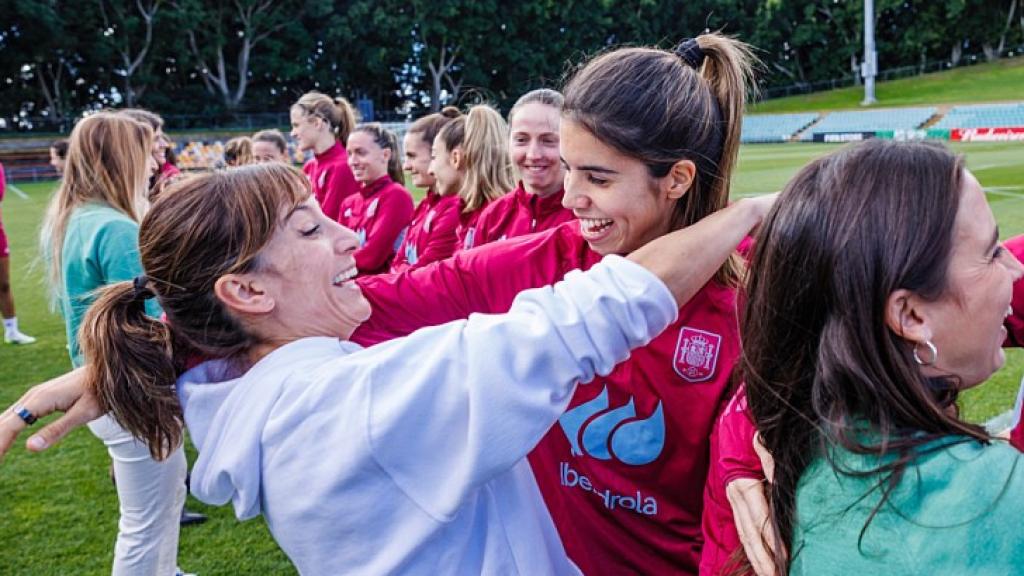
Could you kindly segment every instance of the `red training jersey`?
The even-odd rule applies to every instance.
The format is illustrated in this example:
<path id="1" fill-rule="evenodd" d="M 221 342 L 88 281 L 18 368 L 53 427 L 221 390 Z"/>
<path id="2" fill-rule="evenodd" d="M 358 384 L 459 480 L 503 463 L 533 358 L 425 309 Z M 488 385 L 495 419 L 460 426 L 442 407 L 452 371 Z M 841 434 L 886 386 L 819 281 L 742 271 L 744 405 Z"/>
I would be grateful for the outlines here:
<path id="1" fill-rule="evenodd" d="M 477 222 L 474 245 L 478 246 L 495 241 L 534 233 L 552 228 L 575 219 L 572 211 L 562 207 L 564 189 L 543 198 L 527 192 L 520 180 L 516 190 L 492 202 L 483 209 Z"/>
<path id="2" fill-rule="evenodd" d="M 697 574 L 702 539 L 701 524 L 704 485 L 709 465 L 709 437 L 728 389 L 729 375 L 740 352 L 735 291 L 711 281 L 682 308 L 676 322 L 607 376 L 578 387 L 568 409 L 529 456 L 536 479 L 570 558 L 587 574 Z M 552 284 L 573 269 L 588 269 L 601 258 L 587 246 L 575 221 L 539 233 L 492 243 L 431 265 L 400 274 L 359 278 L 359 282 L 375 312 L 351 338 L 364 346 L 409 333 L 421 327 L 466 317 L 473 312 L 498 313 L 506 311 L 521 290 Z"/>
<path id="3" fill-rule="evenodd" d="M 456 252 L 472 249 L 476 244 L 476 229 L 477 223 L 483 211 L 488 206 L 486 205 L 471 212 L 463 212 L 464 204 L 460 199 L 460 204 L 459 223 L 456 230 L 457 241 L 456 244 Z"/>
<path id="4" fill-rule="evenodd" d="M 1006 319 L 1005 324 L 1007 331 L 1007 339 L 1003 346 L 1014 347 L 1024 347 L 1024 279 L 1014 282 L 1011 306 L 1013 313 Z M 1024 451 L 1024 418 L 1018 412 L 1017 423 L 1011 431 L 1010 443 L 1019 450 Z M 1024 235 L 1020 235 L 1004 241 L 1004 247 L 1010 251 L 1018 260 L 1024 261 Z M 1018 410 L 1024 407 L 1024 403 L 1019 403 Z"/>
<path id="5" fill-rule="evenodd" d="M 340 142 L 336 142 L 332 147 L 305 163 L 303 171 L 311 181 L 313 194 L 325 215 L 335 221 L 339 221 L 341 202 L 347 197 L 357 193 L 360 189 L 360 185 L 355 179 L 347 160 L 347 153 Z"/>
<path id="6" fill-rule="evenodd" d="M 354 255 L 360 274 L 376 274 L 387 272 L 396 250 L 403 240 L 403 235 L 411 220 L 413 211 L 413 202 L 410 194 L 403 186 L 393 181 L 387 174 L 367 185 L 361 187 L 358 193 L 349 196 L 341 202 L 339 223 L 353 230 L 359 238 L 359 246 Z"/>
<path id="7" fill-rule="evenodd" d="M 711 465 L 704 493 L 704 514 L 702 522 L 704 539 L 704 546 L 701 552 L 700 569 L 701 576 L 729 574 L 736 568 L 733 561 L 733 554 L 742 548 L 734 520 L 733 512 L 726 493 L 726 486 L 735 479 L 743 478 L 764 479 L 761 462 L 753 446 L 756 429 L 748 407 L 745 389 L 740 387 L 719 417 L 711 437 Z"/>
<path id="8" fill-rule="evenodd" d="M 447 258 L 455 252 L 457 241 L 456 230 L 459 224 L 459 199 L 457 195 L 442 196 L 431 189 L 419 204 L 414 212 L 407 232 L 392 261 L 390 272 L 397 273 L 412 268 L 421 267 L 427 264 Z"/>

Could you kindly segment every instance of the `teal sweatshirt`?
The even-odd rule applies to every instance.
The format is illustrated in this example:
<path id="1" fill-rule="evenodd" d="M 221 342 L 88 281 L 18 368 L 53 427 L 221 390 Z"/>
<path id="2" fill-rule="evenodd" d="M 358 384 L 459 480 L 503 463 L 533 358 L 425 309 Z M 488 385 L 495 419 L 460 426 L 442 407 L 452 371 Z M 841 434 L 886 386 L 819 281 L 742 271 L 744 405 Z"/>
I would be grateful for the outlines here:
<path id="1" fill-rule="evenodd" d="M 73 366 L 77 368 L 84 363 L 77 337 L 78 330 L 90 305 L 95 299 L 95 290 L 109 284 L 132 279 L 143 273 L 138 246 L 138 224 L 123 213 L 105 204 L 89 203 L 74 209 L 69 218 L 63 242 L 61 275 L 63 282 L 61 289 L 60 306 L 64 316 L 69 350 Z M 159 318 L 161 311 L 154 298 L 146 302 L 147 314 Z"/>
<path id="2" fill-rule="evenodd" d="M 1024 534 L 1021 530 L 1021 520 L 1024 516 L 1024 467 L 1021 454 L 1000 440 L 987 446 L 971 441 L 956 443 L 957 438 L 947 438 L 929 445 L 940 449 L 918 459 L 906 469 L 902 479 L 858 540 L 872 510 L 881 499 L 881 490 L 875 487 L 879 476 L 855 477 L 839 473 L 822 457 L 815 461 L 803 474 L 797 490 L 797 525 L 794 529 L 792 575 L 854 574 L 861 575 L 1017 574 L 1024 571 Z M 856 455 L 837 448 L 835 459 L 848 469 L 864 471 L 876 467 L 879 458 Z"/>

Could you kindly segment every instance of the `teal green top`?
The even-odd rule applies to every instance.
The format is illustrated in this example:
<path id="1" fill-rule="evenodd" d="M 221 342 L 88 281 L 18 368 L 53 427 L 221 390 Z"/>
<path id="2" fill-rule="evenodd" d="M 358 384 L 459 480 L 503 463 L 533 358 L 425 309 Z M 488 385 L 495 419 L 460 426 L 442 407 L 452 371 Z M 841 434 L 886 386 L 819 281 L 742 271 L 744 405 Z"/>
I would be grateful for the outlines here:
<path id="1" fill-rule="evenodd" d="M 63 280 L 60 304 L 65 320 L 69 352 L 73 366 L 78 367 L 84 363 L 77 339 L 78 329 L 89 306 L 95 299 L 94 290 L 109 284 L 132 279 L 143 273 L 138 246 L 138 224 L 123 213 L 105 204 L 89 203 L 74 209 L 69 218 L 63 242 L 61 276 Z M 157 318 L 162 312 L 154 298 L 146 302 L 147 314 Z"/>
<path id="2" fill-rule="evenodd" d="M 920 458 L 906 469 L 904 476 L 865 531 L 860 546 L 857 541 L 874 506 L 880 501 L 881 491 L 874 488 L 878 476 L 857 478 L 837 473 L 822 457 L 812 463 L 801 478 L 797 492 L 797 525 L 794 529 L 792 575 L 854 574 L 862 576 L 875 575 L 945 574 L 1000 575 L 1020 573 L 1024 568 L 1024 533 L 1020 524 L 1024 516 L 1024 469 L 1022 454 L 1000 441 L 987 446 L 972 441 L 956 444 L 945 438 L 931 445 L 941 447 L 935 452 Z M 875 457 L 861 456 L 837 449 L 836 459 L 851 470 L 869 470 L 880 461 Z"/>

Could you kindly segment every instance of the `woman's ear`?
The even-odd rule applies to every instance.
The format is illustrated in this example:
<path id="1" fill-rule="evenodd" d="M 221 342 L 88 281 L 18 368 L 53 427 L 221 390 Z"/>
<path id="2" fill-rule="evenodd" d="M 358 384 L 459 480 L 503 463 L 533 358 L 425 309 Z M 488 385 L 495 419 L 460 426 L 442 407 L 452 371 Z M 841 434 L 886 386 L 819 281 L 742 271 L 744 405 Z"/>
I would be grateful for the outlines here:
<path id="1" fill-rule="evenodd" d="M 267 292 L 260 281 L 247 274 L 227 274 L 217 279 L 214 288 L 214 294 L 231 312 L 254 316 L 268 314 L 275 308 L 275 301 Z"/>
<path id="2" fill-rule="evenodd" d="M 461 146 L 457 146 L 449 152 L 449 160 L 455 170 L 461 170 L 463 161 L 463 152 Z"/>
<path id="3" fill-rule="evenodd" d="M 886 302 L 885 317 L 886 324 L 894 333 L 907 340 L 916 344 L 930 341 L 933 335 L 932 329 L 929 321 L 929 314 L 924 302 L 914 293 L 905 289 L 899 289 L 890 294 Z"/>
<path id="4" fill-rule="evenodd" d="M 661 179 L 662 188 L 669 199 L 677 200 L 687 193 L 691 188 L 695 178 L 696 172 L 696 167 L 693 161 L 687 160 L 680 160 L 673 165 L 666 176 Z"/>

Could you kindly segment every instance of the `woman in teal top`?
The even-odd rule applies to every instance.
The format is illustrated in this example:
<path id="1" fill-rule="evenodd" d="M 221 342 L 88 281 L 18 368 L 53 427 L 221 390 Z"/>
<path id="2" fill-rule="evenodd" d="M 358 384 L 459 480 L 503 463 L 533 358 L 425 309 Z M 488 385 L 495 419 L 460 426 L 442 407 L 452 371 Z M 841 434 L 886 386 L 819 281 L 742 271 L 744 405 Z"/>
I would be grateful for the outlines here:
<path id="1" fill-rule="evenodd" d="M 775 462 L 769 500 L 772 535 L 789 550 L 773 559 L 779 574 L 1011 574 L 1024 567 L 1024 538 L 1019 531 L 1024 513 L 1024 464 L 1019 453 L 958 416 L 955 401 L 960 390 L 982 383 L 1004 363 L 1002 347 L 1013 282 L 1022 276 L 1021 264 L 998 244 L 998 229 L 981 187 L 959 158 L 940 145 L 873 141 L 842 149 L 805 167 L 788 185 L 758 235 L 743 325 L 742 374 L 758 429 Z"/>
<path id="2" fill-rule="evenodd" d="M 97 289 L 111 283 L 131 279 L 142 273 L 138 244 L 138 223 L 147 204 L 148 177 L 156 164 L 150 152 L 154 135 L 150 127 L 118 113 L 103 112 L 81 119 L 72 131 L 63 181 L 51 202 L 42 234 L 43 253 L 48 254 L 52 292 L 64 315 L 72 364 L 77 367 L 83 363 L 76 334 Z M 153 460 L 145 443 L 134 438 L 107 416 L 89 423 L 90 430 L 104 442 L 113 461 L 121 510 L 112 574 L 170 576 L 177 573 L 177 547 L 180 514 L 185 496 L 186 459 L 180 446 L 166 461 Z M 155 317 L 161 313 L 156 304 L 146 310 Z"/>

